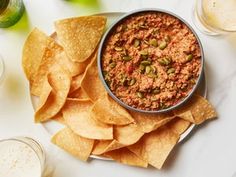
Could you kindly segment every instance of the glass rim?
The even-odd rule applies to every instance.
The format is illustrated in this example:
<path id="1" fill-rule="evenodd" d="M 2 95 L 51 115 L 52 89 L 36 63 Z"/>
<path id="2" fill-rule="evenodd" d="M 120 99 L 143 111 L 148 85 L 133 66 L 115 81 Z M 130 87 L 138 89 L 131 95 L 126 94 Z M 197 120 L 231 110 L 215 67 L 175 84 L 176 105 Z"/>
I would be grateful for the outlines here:
<path id="1" fill-rule="evenodd" d="M 41 175 L 44 173 L 46 160 L 46 155 L 45 151 L 40 143 L 34 139 L 29 137 L 25 137 L 24 136 L 20 137 L 15 137 L 3 139 L 0 139 L 0 146 L 1 144 L 1 143 L 9 141 L 13 141 L 22 143 L 28 146 L 35 154 L 40 163 Z M 32 141 L 32 142 L 36 144 L 38 149 L 39 149 L 42 154 L 42 159 L 41 159 L 39 154 L 31 144 L 26 141 L 27 140 Z M 24 140 L 25 138 L 26 140 Z"/>

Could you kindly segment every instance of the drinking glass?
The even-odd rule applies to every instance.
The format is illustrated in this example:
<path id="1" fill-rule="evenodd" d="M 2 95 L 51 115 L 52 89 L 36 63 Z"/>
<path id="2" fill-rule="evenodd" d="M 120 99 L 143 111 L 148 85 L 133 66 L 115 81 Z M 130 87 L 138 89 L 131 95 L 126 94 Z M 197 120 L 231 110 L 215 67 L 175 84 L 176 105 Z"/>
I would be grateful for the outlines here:
<path id="1" fill-rule="evenodd" d="M 37 142 L 31 138 L 27 137 L 16 137 L 14 138 L 0 140 L 0 176 L 9 177 L 19 177 L 17 176 L 26 177 L 42 177 L 45 167 L 45 154 L 43 149 L 41 145 Z"/>
<path id="2" fill-rule="evenodd" d="M 17 22 L 19 21 L 19 20 L 22 16 L 24 11 L 24 7 L 23 0 L 0 0 L 0 28 L 5 28 L 9 27 L 13 25 Z"/>
<path id="3" fill-rule="evenodd" d="M 196 26 L 197 27 L 204 33 L 208 34 L 209 35 L 216 35 L 225 34 L 231 32 L 236 32 L 236 0 L 196 0 L 195 6 L 194 9 L 193 19 Z"/>

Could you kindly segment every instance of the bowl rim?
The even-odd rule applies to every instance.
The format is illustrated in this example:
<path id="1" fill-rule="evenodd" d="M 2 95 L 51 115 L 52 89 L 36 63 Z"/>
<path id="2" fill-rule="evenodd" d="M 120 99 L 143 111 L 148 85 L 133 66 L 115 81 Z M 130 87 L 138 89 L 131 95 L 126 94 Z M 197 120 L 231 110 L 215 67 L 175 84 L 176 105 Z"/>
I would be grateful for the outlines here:
<path id="1" fill-rule="evenodd" d="M 129 110 L 137 112 L 154 114 L 157 113 L 165 113 L 173 110 L 178 108 L 187 102 L 193 95 L 197 88 L 198 87 L 203 75 L 204 69 L 204 52 L 202 44 L 199 37 L 193 28 L 188 22 L 178 15 L 170 11 L 158 8 L 143 8 L 139 9 L 128 12 L 115 21 L 106 31 L 103 36 L 100 42 L 98 49 L 97 63 L 98 69 L 99 77 L 108 93 L 112 98 L 113 99 L 122 106 Z M 164 109 L 156 110 L 146 110 L 135 108 L 125 103 L 118 98 L 110 89 L 105 81 L 102 71 L 102 55 L 103 49 L 105 45 L 106 40 L 112 32 L 113 29 L 121 22 L 128 17 L 136 15 L 140 13 L 147 13 L 149 12 L 157 12 L 167 14 L 172 16 L 178 19 L 188 27 L 194 35 L 197 40 L 198 44 L 200 48 L 201 56 L 201 62 L 200 73 L 196 83 L 192 89 L 187 96 L 176 104 L 170 107 Z"/>

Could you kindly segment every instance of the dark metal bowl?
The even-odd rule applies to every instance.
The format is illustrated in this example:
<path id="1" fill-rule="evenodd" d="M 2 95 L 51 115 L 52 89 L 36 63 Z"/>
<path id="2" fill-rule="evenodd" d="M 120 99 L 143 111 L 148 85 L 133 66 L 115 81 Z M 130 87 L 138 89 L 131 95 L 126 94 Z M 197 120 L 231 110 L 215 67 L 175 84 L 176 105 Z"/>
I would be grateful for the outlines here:
<path id="1" fill-rule="evenodd" d="M 204 54 L 202 45 L 200 40 L 198 36 L 192 27 L 183 19 L 177 15 L 171 12 L 165 10 L 153 8 L 143 8 L 145 9 L 141 9 L 129 12 L 128 13 L 124 15 L 111 25 L 104 35 L 100 43 L 98 51 L 98 66 L 99 76 L 105 88 L 111 97 L 122 106 L 130 110 L 145 113 L 162 113 L 170 111 L 177 108 L 184 104 L 187 100 L 189 100 L 196 90 L 202 78 L 204 71 Z M 102 54 L 105 43 L 107 39 L 112 32 L 115 27 L 122 21 L 127 18 L 131 16 L 136 15 L 140 13 L 144 13 L 147 12 L 158 12 L 167 14 L 172 16 L 178 19 L 186 25 L 191 31 L 195 36 L 197 40 L 200 47 L 201 53 L 201 64 L 200 73 L 197 81 L 195 85 L 192 89 L 190 93 L 182 100 L 175 105 L 172 106 L 165 109 L 155 110 L 144 110 L 132 107 L 125 103 L 115 96 L 106 83 L 102 72 Z"/>

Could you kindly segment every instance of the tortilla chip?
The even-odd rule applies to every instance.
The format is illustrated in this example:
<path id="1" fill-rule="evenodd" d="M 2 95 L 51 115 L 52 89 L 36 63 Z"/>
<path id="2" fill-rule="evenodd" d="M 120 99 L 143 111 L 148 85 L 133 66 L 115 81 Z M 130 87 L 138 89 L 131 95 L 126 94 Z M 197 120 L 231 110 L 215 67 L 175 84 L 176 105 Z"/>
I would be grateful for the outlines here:
<path id="1" fill-rule="evenodd" d="M 173 131 L 179 135 L 183 134 L 189 127 L 191 124 L 189 121 L 184 120 L 180 118 L 176 118 L 172 120 L 167 124 L 167 127 L 171 129 Z"/>
<path id="2" fill-rule="evenodd" d="M 44 82 L 41 94 L 39 96 L 39 103 L 37 107 L 37 110 L 41 109 L 46 103 L 51 92 L 52 92 L 52 88 L 48 81 L 49 80 L 45 80 L 45 82 Z"/>
<path id="3" fill-rule="evenodd" d="M 52 88 L 52 90 L 49 95 L 46 102 L 36 110 L 35 115 L 35 122 L 42 122 L 46 121 L 50 119 L 54 116 L 60 111 L 66 100 L 70 87 L 71 79 L 70 75 L 66 71 L 59 67 L 56 69 L 48 74 L 48 82 Z"/>
<path id="4" fill-rule="evenodd" d="M 34 96 L 39 96 L 41 93 L 42 88 L 45 81 L 47 79 L 47 75 L 50 71 L 52 67 L 57 61 L 56 55 L 57 57 L 63 50 L 64 49 L 53 41 L 51 41 L 46 47 L 42 56 L 40 64 L 38 67 L 37 71 L 34 72 L 34 76 L 33 74 L 30 79 L 30 84 L 31 94 L 36 95 Z M 48 37 L 48 40 L 50 40 L 50 37 Z"/>
<path id="5" fill-rule="evenodd" d="M 179 135 L 173 132 L 173 131 L 166 127 L 162 127 L 157 130 L 145 135 L 139 142 L 133 145 L 128 147 L 129 150 L 134 153 L 140 158 L 147 162 L 158 169 L 161 169 L 163 165 L 169 154 L 179 140 Z"/>
<path id="6" fill-rule="evenodd" d="M 79 87 L 80 89 L 81 84 L 82 76 L 83 78 L 83 73 L 81 74 L 76 76 L 72 78 L 71 86 L 70 89 L 70 93 L 71 93 L 78 89 Z"/>
<path id="7" fill-rule="evenodd" d="M 89 58 L 89 56 L 93 53 L 97 46 L 103 33 L 105 26 L 106 22 L 106 18 L 101 16 L 86 16 L 82 17 L 72 18 L 56 21 L 55 24 L 56 30 L 59 41 L 62 45 L 64 48 L 69 59 L 75 62 L 82 62 Z"/>
<path id="8" fill-rule="evenodd" d="M 132 123 L 124 126 L 114 126 L 114 139 L 118 141 L 120 143 L 126 145 L 130 145 L 136 143 L 144 134 L 137 125 Z"/>
<path id="9" fill-rule="evenodd" d="M 195 121 L 191 111 L 190 110 L 185 112 L 184 112 L 177 115 L 178 117 L 184 120 L 194 123 Z"/>
<path id="10" fill-rule="evenodd" d="M 93 155 L 99 155 L 104 153 L 106 148 L 110 145 L 113 140 L 96 140 L 94 144 L 94 146 L 92 152 Z"/>
<path id="11" fill-rule="evenodd" d="M 126 146 L 126 145 L 120 143 L 116 140 L 100 140 L 96 143 L 95 143 L 92 153 L 94 155 L 101 155 L 105 153 L 106 152 L 108 152 L 114 150 L 119 149 Z"/>
<path id="12" fill-rule="evenodd" d="M 23 48 L 22 65 L 26 76 L 28 80 L 32 80 L 31 79 L 36 73 L 37 72 L 41 62 L 45 49 L 49 46 L 54 43 L 54 40 L 48 36 L 38 29 L 36 28 L 34 28 L 32 32 L 31 32 L 26 40 Z"/>
<path id="13" fill-rule="evenodd" d="M 52 120 L 53 120 L 61 124 L 66 125 L 65 121 L 61 112 L 57 113 L 53 118 L 52 116 Z"/>
<path id="14" fill-rule="evenodd" d="M 121 106 L 111 98 L 107 95 L 105 97 L 100 99 L 96 101 L 91 110 L 91 114 L 89 115 L 95 119 L 104 123 L 118 125 L 125 125 L 134 122 L 134 120 L 127 110 Z"/>
<path id="15" fill-rule="evenodd" d="M 42 56 L 41 61 L 38 67 L 37 71 L 35 71 L 30 80 L 31 92 L 34 96 L 39 96 L 41 92 L 43 82 L 46 80 L 46 76 L 55 65 L 59 65 L 69 72 L 70 72 L 71 76 L 74 76 L 80 74 L 85 70 L 86 66 L 90 63 L 91 59 L 83 63 L 76 63 L 69 60 L 63 50 L 63 48 L 54 41 L 52 41 L 46 47 Z M 50 37 L 48 37 L 49 41 Z"/>
<path id="16" fill-rule="evenodd" d="M 64 129 L 60 131 L 55 135 L 53 137 L 51 141 L 56 145 L 60 147 L 66 151 L 73 155 L 81 160 L 86 161 L 89 157 L 93 147 L 94 141 L 95 140 L 84 138 L 74 133 L 73 132 L 73 131 L 68 128 L 64 128 Z"/>
<path id="17" fill-rule="evenodd" d="M 194 120 L 192 123 L 196 124 L 200 124 L 209 119 L 212 119 L 217 117 L 216 111 L 215 110 L 211 104 L 204 98 L 198 95 L 194 95 L 187 103 L 178 109 L 174 111 L 176 115 L 181 117 L 182 114 L 185 113 L 190 110 L 192 114 Z M 191 118 L 187 120 L 190 121 L 192 121 Z"/>
<path id="18" fill-rule="evenodd" d="M 92 58 L 90 58 L 84 62 L 82 62 L 80 63 L 71 61 L 66 55 L 65 51 L 61 52 L 61 54 L 56 56 L 57 58 L 54 60 L 56 61 L 62 66 L 66 69 L 71 73 L 71 76 L 76 76 L 82 74 L 85 70 L 87 66 L 91 61 Z"/>
<path id="19" fill-rule="evenodd" d="M 142 167 L 147 168 L 148 164 L 147 162 L 141 159 L 136 155 L 128 149 L 127 148 L 124 148 L 120 149 L 108 152 L 104 154 L 107 157 L 109 157 L 118 162 L 128 165 Z"/>
<path id="20" fill-rule="evenodd" d="M 112 139 L 113 137 L 113 130 L 112 126 L 99 122 L 91 118 L 89 114 L 90 108 L 91 110 L 92 102 L 89 100 L 81 100 L 76 99 L 72 100 L 68 100 L 63 108 L 62 112 L 66 123 L 72 130 L 72 131 L 81 136 L 86 138 L 95 139 Z"/>
<path id="21" fill-rule="evenodd" d="M 83 89 L 80 88 L 82 87 L 79 88 L 73 92 L 68 95 L 68 98 L 72 98 L 83 99 L 90 99 L 86 93 Z"/>
<path id="22" fill-rule="evenodd" d="M 92 154 L 96 155 L 100 155 L 107 152 L 122 148 L 133 144 L 137 142 L 144 134 L 135 124 L 128 124 L 130 125 L 122 126 L 114 126 L 114 139 L 112 140 L 102 141 L 98 141 L 95 145 Z"/>
<path id="23" fill-rule="evenodd" d="M 135 121 L 138 126 L 144 133 L 148 133 L 155 130 L 160 127 L 164 125 L 170 121 L 174 118 L 174 116 L 172 112 L 168 113 L 154 114 L 141 113 L 132 111 L 130 111 L 131 114 L 135 120 Z"/>
<path id="24" fill-rule="evenodd" d="M 96 60 L 97 62 L 96 54 L 95 56 L 92 60 L 92 61 L 87 68 L 81 82 L 81 87 L 86 93 L 93 102 L 94 100 L 94 102 L 100 98 L 103 98 L 107 93 L 100 79 L 98 73 L 97 64 Z"/>
<path id="25" fill-rule="evenodd" d="M 94 55 L 91 55 L 88 59 L 83 62 L 74 62 L 70 61 L 74 64 L 74 69 L 73 76 L 79 75 L 85 72 L 85 71 L 87 67 L 91 62 L 92 58 L 93 60 Z"/>

